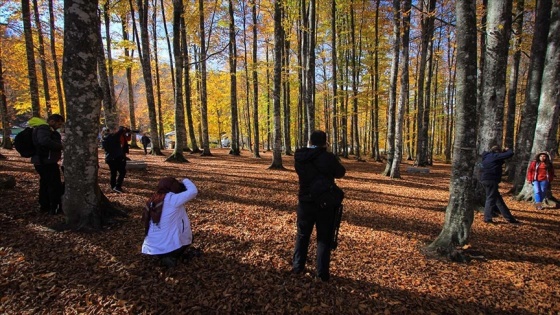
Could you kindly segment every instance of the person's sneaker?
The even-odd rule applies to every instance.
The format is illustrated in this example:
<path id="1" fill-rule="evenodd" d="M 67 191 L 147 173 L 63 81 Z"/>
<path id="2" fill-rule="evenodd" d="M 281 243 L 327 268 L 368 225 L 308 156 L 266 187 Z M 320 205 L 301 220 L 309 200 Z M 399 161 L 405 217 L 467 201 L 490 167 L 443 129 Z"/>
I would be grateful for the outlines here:
<path id="1" fill-rule="evenodd" d="M 113 190 L 114 192 L 119 193 L 124 193 L 124 190 L 122 188 L 118 187 L 114 187 Z"/>
<path id="2" fill-rule="evenodd" d="M 494 224 L 496 223 L 492 220 L 484 220 L 484 223 L 489 224 Z"/>
<path id="3" fill-rule="evenodd" d="M 514 218 L 513 218 L 509 220 L 508 219 L 508 223 L 513 224 L 521 224 L 521 222 Z"/>

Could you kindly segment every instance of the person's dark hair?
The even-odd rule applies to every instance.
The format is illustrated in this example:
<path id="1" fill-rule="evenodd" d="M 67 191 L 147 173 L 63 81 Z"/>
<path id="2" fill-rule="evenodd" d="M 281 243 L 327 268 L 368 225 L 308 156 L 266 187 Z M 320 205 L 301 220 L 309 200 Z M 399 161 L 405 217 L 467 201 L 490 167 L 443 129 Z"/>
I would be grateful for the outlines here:
<path id="1" fill-rule="evenodd" d="M 326 143 L 327 137 L 325 132 L 320 130 L 314 130 L 310 136 L 310 141 L 311 145 L 314 145 L 320 147 L 324 146 Z"/>
<path id="2" fill-rule="evenodd" d="M 540 162 L 540 157 L 541 155 L 545 155 L 546 156 L 546 160 L 543 162 L 545 163 L 547 167 L 551 165 L 552 165 L 551 159 L 550 158 L 550 154 L 549 156 L 548 152 L 539 152 L 535 157 L 535 161 Z"/>
<path id="3" fill-rule="evenodd" d="M 63 116 L 59 114 L 54 114 L 50 115 L 47 119 L 47 121 L 63 122 L 65 121 Z"/>
<path id="4" fill-rule="evenodd" d="M 500 152 L 501 150 L 500 146 L 496 145 L 493 145 L 491 148 L 491 152 L 496 153 Z"/>

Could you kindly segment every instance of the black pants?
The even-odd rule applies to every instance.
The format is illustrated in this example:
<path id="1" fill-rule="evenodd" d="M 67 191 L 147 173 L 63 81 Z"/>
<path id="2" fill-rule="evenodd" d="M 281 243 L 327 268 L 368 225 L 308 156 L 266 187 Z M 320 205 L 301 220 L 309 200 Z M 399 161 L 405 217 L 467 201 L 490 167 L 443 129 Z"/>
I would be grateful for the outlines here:
<path id="1" fill-rule="evenodd" d="M 312 202 L 308 202 L 300 201 L 298 205 L 297 214 L 297 231 L 295 247 L 293 258 L 293 267 L 294 271 L 302 271 L 305 266 L 307 258 L 310 239 L 314 226 L 316 226 L 317 242 L 317 259 L 316 264 L 317 276 L 327 281 L 330 276 L 329 272 L 331 249 L 331 245 L 333 234 L 334 215 L 335 213 L 334 209 L 320 209 Z"/>
<path id="2" fill-rule="evenodd" d="M 60 169 L 57 163 L 48 164 L 34 165 L 40 177 L 39 186 L 39 203 L 42 211 L 48 211 L 52 213 L 55 213 L 61 202 L 61 196 L 63 192 Z"/>
<path id="3" fill-rule="evenodd" d="M 487 180 L 483 180 L 482 183 L 485 189 L 486 197 L 484 213 L 484 221 L 492 221 L 492 213 L 493 209 L 498 208 L 498 209 L 506 221 L 510 221 L 514 219 L 509 209 L 505 203 L 498 189 L 499 181 Z"/>
<path id="4" fill-rule="evenodd" d="M 110 180 L 111 188 L 122 188 L 122 186 L 126 173 L 126 160 L 124 159 L 122 160 L 114 160 L 106 161 L 110 169 Z M 117 178 L 117 174 L 118 172 L 118 176 Z"/>

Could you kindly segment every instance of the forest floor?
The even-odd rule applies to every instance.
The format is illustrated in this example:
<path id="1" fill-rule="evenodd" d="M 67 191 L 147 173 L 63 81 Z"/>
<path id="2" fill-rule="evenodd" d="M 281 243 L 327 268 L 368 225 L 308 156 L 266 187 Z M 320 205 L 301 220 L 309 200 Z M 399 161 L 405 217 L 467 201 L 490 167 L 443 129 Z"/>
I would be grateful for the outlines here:
<path id="1" fill-rule="evenodd" d="M 57 232 L 50 228 L 59 224 L 64 217 L 37 213 L 38 176 L 29 162 L 14 151 L 0 150 L 9 159 L 0 161 L 0 174 L 16 175 L 17 187 L 0 191 L 0 314 L 408 314 L 560 314 L 560 211 L 556 209 L 534 210 L 532 203 L 513 201 L 506 193 L 510 185 L 503 182 L 500 187 L 507 204 L 522 224 L 512 225 L 497 217 L 495 225 L 483 224 L 482 213 L 475 213 L 469 250 L 476 258 L 463 264 L 428 258 L 422 254 L 422 248 L 435 239 L 441 230 L 448 198 L 450 165 L 434 164 L 428 174 L 406 173 L 407 164 L 402 165 L 402 179 L 392 179 L 379 175 L 385 164 L 370 161 L 342 160 L 348 174 L 337 183 L 346 191 L 345 207 L 338 248 L 332 255 L 330 282 L 324 283 L 313 278 L 316 245 L 313 238 L 306 275 L 290 274 L 295 233 L 297 178 L 291 156 L 283 156 L 284 171 L 267 169 L 272 159 L 270 152 L 262 153 L 260 159 L 252 158 L 250 152 L 244 151 L 240 157 L 229 156 L 227 149 L 213 149 L 210 157 L 185 154 L 190 163 L 180 164 L 167 163 L 162 156 L 144 156 L 142 150 L 132 150 L 131 159 L 147 161 L 147 171 L 129 170 L 124 184 L 125 194 L 111 193 L 108 186 L 108 169 L 100 154 L 100 186 L 110 200 L 129 213 L 129 217 L 117 221 L 97 233 Z M 144 202 L 153 192 L 159 178 L 164 176 L 189 177 L 199 188 L 199 197 L 187 204 L 187 211 L 192 222 L 195 247 L 202 249 L 202 255 L 183 262 L 171 269 L 162 268 L 154 258 L 140 254 L 143 237 L 141 213 Z M 558 196 L 560 192 L 557 185 L 553 193 Z"/>

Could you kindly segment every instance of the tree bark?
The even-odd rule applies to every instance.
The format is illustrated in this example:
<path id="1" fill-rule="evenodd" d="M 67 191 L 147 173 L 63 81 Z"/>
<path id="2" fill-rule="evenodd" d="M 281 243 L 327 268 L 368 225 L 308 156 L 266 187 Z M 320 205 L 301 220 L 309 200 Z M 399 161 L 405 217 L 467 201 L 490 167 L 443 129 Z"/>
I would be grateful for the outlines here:
<path id="1" fill-rule="evenodd" d="M 253 157 L 260 158 L 259 149 L 259 118 L 258 120 L 259 112 L 259 105 L 258 101 L 259 97 L 258 92 L 258 86 L 257 57 L 257 9 L 255 0 L 251 0 L 252 9 L 253 31 L 252 63 L 253 102 L 253 120 L 254 128 L 253 153 Z M 289 143 L 285 146 L 288 147 Z"/>
<path id="2" fill-rule="evenodd" d="M 233 0 L 228 0 L 229 5 L 228 7 L 230 20 L 229 27 L 229 56 L 230 78 L 230 100 L 231 122 L 231 144 L 230 154 L 235 155 L 240 155 L 239 140 L 239 123 L 238 114 L 237 91 L 237 75 L 236 71 L 237 67 L 237 51 L 235 31 L 235 23 L 233 5 Z"/>
<path id="3" fill-rule="evenodd" d="M 448 257 L 454 260 L 464 261 L 464 257 L 456 253 L 455 246 L 465 245 L 470 236 L 471 227 L 474 217 L 474 212 L 472 207 L 473 197 L 472 191 L 475 180 L 473 176 L 473 170 L 476 153 L 476 128 L 472 128 L 476 125 L 476 75 L 477 71 L 476 56 L 476 19 L 475 0 L 456 1 L 457 33 L 457 81 L 456 124 L 455 141 L 450 184 L 450 197 L 446 211 L 444 225 L 440 234 L 427 248 L 428 252 Z"/>
<path id="4" fill-rule="evenodd" d="M 35 117 L 41 117 L 40 107 L 38 86 L 38 82 L 36 72 L 36 66 L 35 62 L 33 38 L 31 24 L 31 16 L 30 9 L 29 0 L 22 0 L 22 4 L 21 8 L 22 12 L 22 17 L 24 29 L 24 34 L 26 51 L 27 63 L 29 86 L 29 91 L 31 99 L 31 115 Z"/>
<path id="5" fill-rule="evenodd" d="M 37 33 L 39 55 L 40 65 L 42 75 L 43 85 L 43 90 L 47 115 L 49 117 L 52 113 L 50 92 L 48 81 L 49 81 L 47 71 L 45 50 L 44 46 L 44 42 L 42 28 L 42 24 L 40 19 L 38 5 L 36 0 L 32 0 L 33 4 L 35 21 L 35 25 Z"/>
<path id="6" fill-rule="evenodd" d="M 280 98 L 281 90 L 281 80 L 282 50 L 282 45 L 283 41 L 282 34 L 282 10 L 280 0 L 274 0 L 274 62 L 273 85 L 274 85 L 273 92 L 273 107 L 274 131 L 273 156 L 272 163 L 269 167 L 269 169 L 284 169 L 282 162 L 282 158 L 281 154 L 282 150 L 281 133 L 281 125 L 280 116 L 281 102 Z"/>
<path id="7" fill-rule="evenodd" d="M 201 77 L 200 88 L 200 94 L 201 122 L 202 152 L 202 156 L 208 156 L 212 155 L 210 151 L 209 142 L 208 116 L 207 101 L 207 81 L 206 58 L 207 53 L 205 41 L 204 11 L 204 0 L 198 0 L 199 14 L 200 38 L 201 51 L 200 49 L 200 73 Z"/>
<path id="8" fill-rule="evenodd" d="M 1 48 L 3 36 L 0 34 L 0 115 L 2 118 L 2 136 L 3 134 L 2 148 L 7 149 L 13 149 L 13 144 L 10 137 L 11 133 L 11 125 L 8 116 L 7 100 L 3 76 L 2 52 Z M 3 28 L 1 33 L 3 35 Z"/>
<path id="9" fill-rule="evenodd" d="M 53 0 L 48 0 L 49 10 L 49 14 L 50 36 L 50 44 L 51 54 L 53 65 L 53 69 L 55 77 L 57 95 L 59 107 L 60 114 L 64 116 L 66 112 L 65 108 L 63 90 L 60 75 L 60 71 L 58 62 L 58 58 L 56 53 L 55 36 L 55 22 L 54 13 Z"/>

